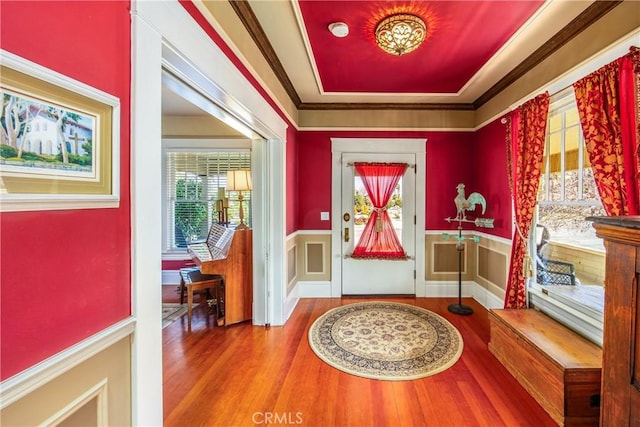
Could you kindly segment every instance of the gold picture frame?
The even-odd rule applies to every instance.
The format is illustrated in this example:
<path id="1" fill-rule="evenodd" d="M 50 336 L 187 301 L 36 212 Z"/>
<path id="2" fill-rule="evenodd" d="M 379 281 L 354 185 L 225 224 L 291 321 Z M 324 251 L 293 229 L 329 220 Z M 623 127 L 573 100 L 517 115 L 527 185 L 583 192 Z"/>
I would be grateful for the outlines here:
<path id="1" fill-rule="evenodd" d="M 119 133 L 120 103 L 118 98 L 8 52 L 0 50 L 0 94 L 2 99 L 0 129 L 0 211 L 12 211 L 119 207 Z"/>

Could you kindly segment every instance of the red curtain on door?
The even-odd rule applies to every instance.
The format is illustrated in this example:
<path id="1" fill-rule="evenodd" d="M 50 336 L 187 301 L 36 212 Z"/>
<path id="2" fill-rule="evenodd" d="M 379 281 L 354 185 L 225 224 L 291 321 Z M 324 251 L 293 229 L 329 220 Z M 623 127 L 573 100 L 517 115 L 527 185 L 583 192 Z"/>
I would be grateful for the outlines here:
<path id="1" fill-rule="evenodd" d="M 366 224 L 363 232 L 351 256 L 353 258 L 376 259 L 406 259 L 407 257 L 394 229 L 386 208 L 395 188 L 409 165 L 402 163 L 355 163 L 354 167 L 362 181 L 373 206 L 373 210 Z"/>
<path id="2" fill-rule="evenodd" d="M 549 104 L 549 93 L 545 92 L 517 108 L 512 114 L 507 143 L 509 181 L 513 200 L 515 216 L 515 232 L 512 246 L 510 267 L 504 304 L 504 308 L 526 308 L 526 283 L 523 270 L 523 263 L 527 250 L 528 239 L 537 200 L 537 193 L 540 179 Z"/>
<path id="3" fill-rule="evenodd" d="M 636 47 L 631 53 L 612 62 L 580 80 L 573 85 L 586 146 L 595 180 L 602 203 L 607 215 L 614 216 L 640 214 L 638 176 L 638 134 L 639 130 L 636 115 L 640 114 L 640 108 L 636 108 L 634 96 L 640 67 L 640 52 Z"/>

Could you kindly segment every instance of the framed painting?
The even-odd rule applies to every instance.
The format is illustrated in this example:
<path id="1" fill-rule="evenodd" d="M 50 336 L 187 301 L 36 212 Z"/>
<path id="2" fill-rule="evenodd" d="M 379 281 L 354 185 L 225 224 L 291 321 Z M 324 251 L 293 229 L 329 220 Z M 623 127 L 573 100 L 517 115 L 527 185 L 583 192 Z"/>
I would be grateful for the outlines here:
<path id="1" fill-rule="evenodd" d="M 119 133 L 120 103 L 118 98 L 8 52 L 0 49 L 0 95 L 2 99 L 2 108 L 0 116 L 0 211 L 101 208 L 117 207 L 119 203 Z"/>

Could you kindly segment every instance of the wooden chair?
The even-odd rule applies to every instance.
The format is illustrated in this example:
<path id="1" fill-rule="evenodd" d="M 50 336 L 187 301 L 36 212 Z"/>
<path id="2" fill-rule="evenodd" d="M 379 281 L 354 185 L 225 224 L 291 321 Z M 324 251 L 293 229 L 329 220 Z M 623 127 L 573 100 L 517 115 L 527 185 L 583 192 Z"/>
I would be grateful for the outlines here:
<path id="1" fill-rule="evenodd" d="M 183 304 L 185 290 L 187 294 L 188 314 L 188 327 L 191 327 L 193 296 L 194 292 L 204 294 L 210 310 L 213 312 L 216 323 L 224 316 L 224 281 L 223 276 L 212 274 L 202 274 L 198 267 L 180 268 L 180 274 L 181 278 L 180 285 L 180 303 Z"/>

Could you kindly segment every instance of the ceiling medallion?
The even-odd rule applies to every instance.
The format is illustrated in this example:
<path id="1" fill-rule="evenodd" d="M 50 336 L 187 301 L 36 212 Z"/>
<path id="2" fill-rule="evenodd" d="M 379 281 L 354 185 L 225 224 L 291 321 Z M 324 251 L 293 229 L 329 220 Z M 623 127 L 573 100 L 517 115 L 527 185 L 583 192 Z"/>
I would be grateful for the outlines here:
<path id="1" fill-rule="evenodd" d="M 426 34 L 426 27 L 424 21 L 420 18 L 414 15 L 406 14 L 398 14 L 389 16 L 380 22 L 376 28 L 375 35 L 378 46 L 383 50 L 391 54 L 399 56 L 414 51 L 424 41 Z"/>

